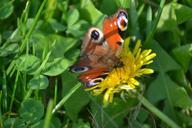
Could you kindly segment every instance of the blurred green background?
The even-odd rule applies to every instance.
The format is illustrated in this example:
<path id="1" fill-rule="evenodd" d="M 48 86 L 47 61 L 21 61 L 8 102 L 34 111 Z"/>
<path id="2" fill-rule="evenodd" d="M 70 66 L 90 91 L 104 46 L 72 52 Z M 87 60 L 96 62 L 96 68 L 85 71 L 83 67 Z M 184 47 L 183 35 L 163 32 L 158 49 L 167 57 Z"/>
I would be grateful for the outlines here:
<path id="1" fill-rule="evenodd" d="M 158 54 L 153 63 L 149 66 L 156 71 L 152 75 L 140 79 L 142 88 L 141 92 L 145 98 L 180 127 L 187 128 L 192 127 L 192 89 L 191 85 L 192 79 L 192 65 L 191 61 L 192 53 L 192 0 L 184 0 L 180 1 L 174 0 L 145 0 L 141 1 L 137 0 L 1 0 L 0 3 L 0 128 L 75 128 L 163 128 L 174 127 L 161 120 L 157 114 L 144 105 L 135 96 L 130 96 L 124 100 L 118 97 L 115 98 L 113 102 L 103 109 L 102 103 L 102 96 L 94 97 L 88 92 L 83 90 L 83 86 L 78 87 L 79 83 L 76 75 L 69 72 L 68 69 L 77 59 L 79 55 L 81 42 L 85 33 L 89 27 L 94 26 L 101 27 L 103 19 L 108 15 L 109 16 L 116 12 L 118 8 L 127 8 L 129 17 L 129 26 L 124 37 L 135 36 L 141 39 L 143 44 L 143 49 L 149 48 Z M 60 102 L 59 108 L 54 107 Z M 53 114 L 52 109 L 57 109 Z"/>

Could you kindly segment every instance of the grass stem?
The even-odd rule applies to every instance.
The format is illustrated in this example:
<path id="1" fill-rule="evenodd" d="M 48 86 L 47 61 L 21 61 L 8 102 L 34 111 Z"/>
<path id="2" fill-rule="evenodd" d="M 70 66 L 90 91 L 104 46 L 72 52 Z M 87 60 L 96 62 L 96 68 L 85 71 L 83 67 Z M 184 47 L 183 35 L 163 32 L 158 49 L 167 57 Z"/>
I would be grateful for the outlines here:
<path id="1" fill-rule="evenodd" d="M 176 123 L 163 113 L 151 104 L 146 98 L 141 95 L 139 95 L 138 98 L 141 103 L 149 110 L 158 117 L 169 126 L 172 128 L 180 128 Z"/>
<path id="2" fill-rule="evenodd" d="M 63 97 L 61 101 L 55 106 L 52 112 L 53 113 L 54 113 L 63 105 L 64 105 L 65 102 L 70 98 L 73 93 L 81 87 L 81 83 L 76 84 L 72 89 L 71 89 L 67 95 Z"/>

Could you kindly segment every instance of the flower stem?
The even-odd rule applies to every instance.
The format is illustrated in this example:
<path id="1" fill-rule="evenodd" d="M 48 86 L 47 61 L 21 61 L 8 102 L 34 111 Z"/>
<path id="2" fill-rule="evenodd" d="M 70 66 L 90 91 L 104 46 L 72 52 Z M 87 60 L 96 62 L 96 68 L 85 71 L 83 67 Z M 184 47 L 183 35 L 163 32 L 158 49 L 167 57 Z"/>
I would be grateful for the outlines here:
<path id="1" fill-rule="evenodd" d="M 139 94 L 138 99 L 144 106 L 158 117 L 164 122 L 172 128 L 180 128 L 176 123 L 163 113 L 151 104 L 146 98 L 141 95 L 140 96 Z"/>
<path id="2" fill-rule="evenodd" d="M 71 89 L 67 95 L 63 97 L 61 101 L 55 106 L 52 112 L 53 113 L 54 113 L 67 101 L 71 96 L 75 91 L 76 93 L 76 89 L 77 90 L 81 87 L 81 83 L 76 84 L 72 89 Z"/>

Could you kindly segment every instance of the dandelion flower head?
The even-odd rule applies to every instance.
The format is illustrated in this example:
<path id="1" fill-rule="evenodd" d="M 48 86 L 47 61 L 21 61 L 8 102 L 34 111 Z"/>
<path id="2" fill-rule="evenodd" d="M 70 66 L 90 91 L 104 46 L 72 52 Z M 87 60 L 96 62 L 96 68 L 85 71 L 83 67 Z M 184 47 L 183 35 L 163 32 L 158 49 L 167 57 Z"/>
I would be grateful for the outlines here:
<path id="1" fill-rule="evenodd" d="M 127 38 L 124 42 L 123 48 L 119 56 L 119 59 L 122 61 L 123 65 L 122 67 L 118 67 L 113 69 L 112 70 L 106 78 L 99 84 L 91 88 L 86 89 L 88 90 L 92 90 L 94 95 L 99 95 L 103 93 L 104 93 L 103 101 L 104 105 L 106 105 L 111 102 L 113 101 L 113 97 L 115 93 L 120 93 L 126 91 L 132 90 L 139 86 L 139 81 L 136 79 L 144 75 L 150 74 L 154 72 L 152 69 L 144 67 L 147 65 L 148 65 L 154 61 L 152 60 L 156 55 L 154 52 L 153 54 L 151 49 L 141 51 L 141 40 L 137 40 L 134 48 L 132 49 L 134 50 L 130 50 L 129 45 L 131 41 L 131 38 Z"/>

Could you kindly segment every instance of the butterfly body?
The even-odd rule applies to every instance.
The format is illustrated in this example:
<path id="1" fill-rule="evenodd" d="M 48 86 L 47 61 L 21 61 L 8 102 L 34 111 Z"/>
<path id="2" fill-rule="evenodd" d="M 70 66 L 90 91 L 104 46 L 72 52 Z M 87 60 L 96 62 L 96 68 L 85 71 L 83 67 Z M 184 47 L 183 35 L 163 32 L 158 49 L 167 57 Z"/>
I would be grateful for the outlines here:
<path id="1" fill-rule="evenodd" d="M 106 18 L 103 22 L 103 26 L 101 31 L 100 29 L 93 27 L 91 27 L 85 35 L 81 48 L 80 58 L 79 59 L 76 64 L 73 65 L 71 69 L 72 72 L 77 72 L 81 73 L 79 77 L 80 81 L 84 83 L 87 88 L 94 86 L 101 82 L 107 75 L 111 70 L 112 68 L 120 63 L 118 56 L 122 48 L 123 40 L 121 36 L 121 32 L 126 30 L 128 20 L 127 19 L 127 14 L 125 10 L 121 9 L 120 9 L 113 16 Z"/>

